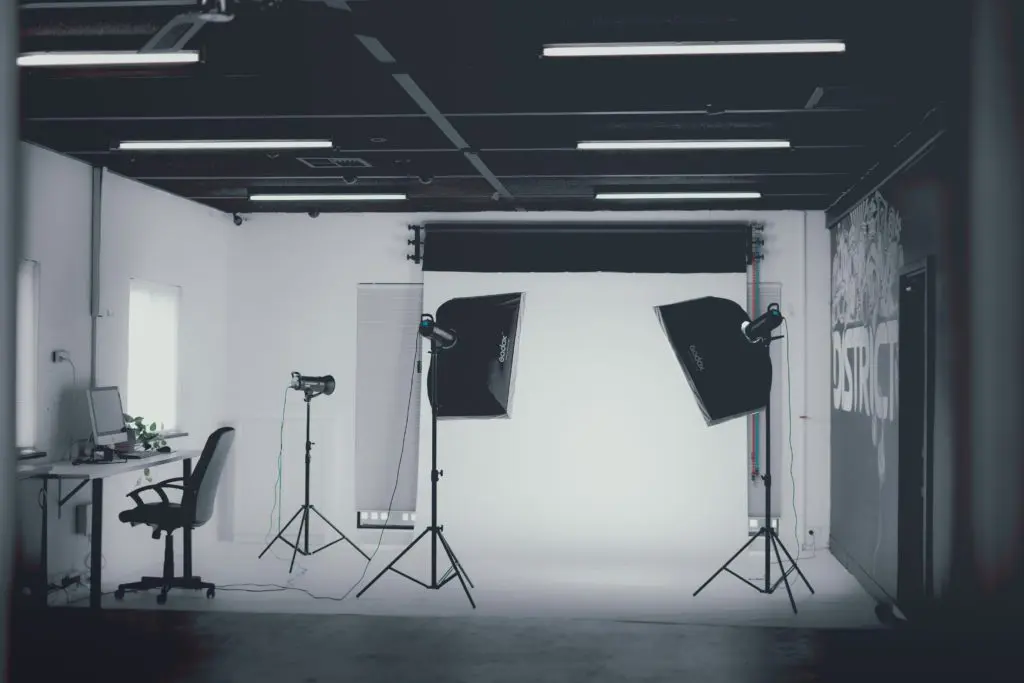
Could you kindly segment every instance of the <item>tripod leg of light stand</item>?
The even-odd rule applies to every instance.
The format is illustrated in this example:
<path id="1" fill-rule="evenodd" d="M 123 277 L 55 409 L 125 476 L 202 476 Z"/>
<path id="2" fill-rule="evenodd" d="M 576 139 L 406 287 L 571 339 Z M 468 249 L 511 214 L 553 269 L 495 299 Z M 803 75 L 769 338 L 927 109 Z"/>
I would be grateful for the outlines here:
<path id="1" fill-rule="evenodd" d="M 800 569 L 798 564 L 792 557 L 781 540 L 776 537 L 775 540 L 778 546 L 786 556 L 789 561 L 791 562 L 793 567 L 808 588 L 811 594 L 814 594 L 815 592 L 808 580 Z"/>
<path id="2" fill-rule="evenodd" d="M 365 552 L 354 543 L 340 530 L 311 504 L 310 509 L 325 523 L 341 537 L 338 540 L 318 548 L 314 553 L 324 549 L 329 546 L 340 541 L 345 541 L 369 562 L 370 557 Z"/>
<path id="3" fill-rule="evenodd" d="M 468 577 L 464 577 L 463 573 L 457 559 L 446 540 L 445 540 L 439 529 L 436 532 L 441 541 L 446 554 L 454 569 L 454 577 L 458 579 L 473 609 L 476 609 L 476 605 L 473 599 L 467 584 Z M 449 577 L 444 581 L 437 586 L 438 589 L 453 578 Z"/>
<path id="4" fill-rule="evenodd" d="M 450 545 L 440 530 L 438 530 L 438 536 L 442 543 L 452 563 L 453 568 L 457 571 L 461 573 L 471 588 L 476 588 L 455 554 Z"/>
<path id="5" fill-rule="evenodd" d="M 418 536 L 365 586 L 356 595 L 357 599 L 371 587 L 384 575 L 388 572 L 394 570 L 394 565 L 416 545 L 421 540 L 432 530 L 429 526 Z"/>
<path id="6" fill-rule="evenodd" d="M 781 543 L 776 537 L 773 532 L 769 532 L 769 538 L 775 554 L 776 560 L 782 573 L 782 577 L 794 614 L 798 613 L 794 598 L 788 578 L 788 570 L 782 565 L 781 556 L 779 552 L 779 546 Z"/>
<path id="7" fill-rule="evenodd" d="M 708 579 L 693 593 L 693 597 L 697 595 L 708 585 L 723 572 L 727 570 L 730 564 L 762 535 L 764 528 L 753 536 Z"/>
<path id="8" fill-rule="evenodd" d="M 302 518 L 300 522 L 295 544 L 293 546 L 293 553 L 289 569 L 290 574 L 293 570 L 294 566 L 299 549 L 299 544 L 302 540 L 304 526 L 308 528 L 308 508 L 302 508 Z M 308 554 L 308 547 L 303 554 Z"/>
<path id="9" fill-rule="evenodd" d="M 277 541 L 283 540 L 282 536 L 296 519 L 302 513 L 302 509 L 299 509 L 288 522 L 267 545 L 257 558 L 260 559 L 264 556 Z"/>

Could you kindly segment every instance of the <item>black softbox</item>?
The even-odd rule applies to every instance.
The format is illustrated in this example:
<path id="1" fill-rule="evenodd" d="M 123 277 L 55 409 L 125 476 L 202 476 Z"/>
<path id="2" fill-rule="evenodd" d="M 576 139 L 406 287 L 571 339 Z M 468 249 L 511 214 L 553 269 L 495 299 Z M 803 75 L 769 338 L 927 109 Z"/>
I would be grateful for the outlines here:
<path id="1" fill-rule="evenodd" d="M 772 367 L 767 344 L 752 344 L 743 331 L 743 324 L 752 321 L 741 305 L 732 300 L 715 297 L 706 297 L 656 307 L 656 312 L 675 354 L 694 393 L 708 426 L 763 410 L 768 405 L 772 379 Z"/>
<path id="2" fill-rule="evenodd" d="M 515 376 L 514 364 L 523 297 L 520 293 L 450 299 L 440 306 L 435 315 L 435 326 L 454 332 L 457 342 L 450 348 L 438 350 L 436 359 L 432 357 L 427 377 L 429 399 L 434 407 L 433 385 L 435 368 L 438 372 L 436 407 L 438 418 L 485 418 L 508 417 Z"/>

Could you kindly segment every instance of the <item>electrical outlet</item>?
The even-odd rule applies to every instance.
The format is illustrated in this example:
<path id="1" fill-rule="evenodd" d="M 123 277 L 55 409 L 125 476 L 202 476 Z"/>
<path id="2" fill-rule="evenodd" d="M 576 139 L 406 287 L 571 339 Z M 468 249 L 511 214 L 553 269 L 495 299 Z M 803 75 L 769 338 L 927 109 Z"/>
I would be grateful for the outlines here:
<path id="1" fill-rule="evenodd" d="M 60 349 L 52 351 L 51 358 L 53 363 L 57 363 L 71 360 L 70 359 L 70 354 L 65 350 Z"/>

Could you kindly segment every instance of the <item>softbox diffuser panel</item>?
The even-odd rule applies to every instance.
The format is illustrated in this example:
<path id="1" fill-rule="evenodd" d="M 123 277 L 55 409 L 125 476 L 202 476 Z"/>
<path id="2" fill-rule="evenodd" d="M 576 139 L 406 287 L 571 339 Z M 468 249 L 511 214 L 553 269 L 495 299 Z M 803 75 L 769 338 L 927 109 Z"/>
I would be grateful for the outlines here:
<path id="1" fill-rule="evenodd" d="M 516 349 L 524 296 L 520 293 L 493 295 L 450 299 L 440 306 L 434 317 L 437 326 L 456 333 L 457 343 L 451 348 L 439 351 L 437 358 L 431 357 L 427 378 L 428 398 L 433 406 L 435 402 L 432 390 L 435 370 L 437 372 L 437 412 L 439 418 L 490 418 L 509 417 L 514 385 Z"/>
<path id="2" fill-rule="evenodd" d="M 709 426 L 760 411 L 768 405 L 772 378 L 772 366 L 767 346 L 750 343 L 742 332 L 742 324 L 751 320 L 741 305 L 732 300 L 715 297 L 704 297 L 656 307 L 656 313 Z"/>

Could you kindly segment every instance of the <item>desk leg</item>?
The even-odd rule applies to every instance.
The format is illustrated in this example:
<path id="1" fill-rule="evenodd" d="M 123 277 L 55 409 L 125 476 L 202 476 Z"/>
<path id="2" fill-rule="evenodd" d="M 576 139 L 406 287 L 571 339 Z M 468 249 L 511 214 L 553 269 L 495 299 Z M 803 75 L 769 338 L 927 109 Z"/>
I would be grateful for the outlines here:
<path id="1" fill-rule="evenodd" d="M 91 609 L 100 609 L 102 594 L 102 566 L 103 562 L 102 547 L 103 503 L 103 478 L 97 477 L 92 480 L 92 502 L 91 509 L 92 519 L 90 561 L 90 598 L 89 605 Z"/>
<path id="2" fill-rule="evenodd" d="M 183 576 L 190 579 L 193 575 L 192 560 L 192 526 L 187 524 L 183 530 Z M 191 473 L 191 459 L 186 458 L 182 461 L 183 465 L 183 474 L 184 482 L 188 483 Z"/>
<path id="3" fill-rule="evenodd" d="M 44 607 L 48 606 L 49 583 L 48 564 L 48 517 L 49 507 L 48 503 L 49 479 L 44 477 L 41 482 L 42 503 L 41 508 L 41 522 L 40 575 L 37 582 L 37 589 L 39 593 L 40 605 Z"/>

